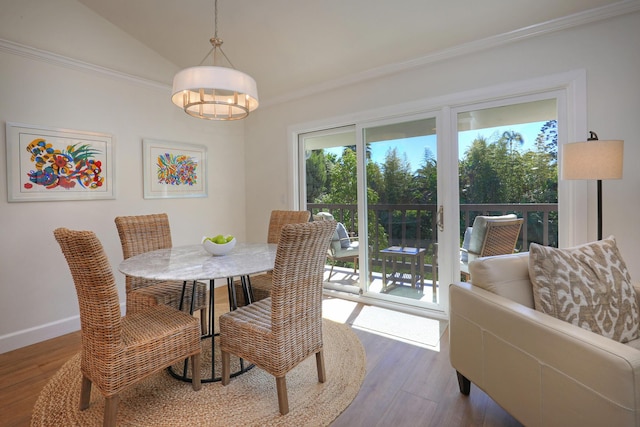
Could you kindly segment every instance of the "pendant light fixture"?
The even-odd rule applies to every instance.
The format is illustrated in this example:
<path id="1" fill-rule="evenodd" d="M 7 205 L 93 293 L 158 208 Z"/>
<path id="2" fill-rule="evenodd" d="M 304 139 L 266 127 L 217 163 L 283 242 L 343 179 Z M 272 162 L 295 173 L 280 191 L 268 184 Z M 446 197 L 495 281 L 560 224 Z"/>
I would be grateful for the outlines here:
<path id="1" fill-rule="evenodd" d="M 218 36 L 218 24 L 217 19 L 218 13 L 217 0 L 215 0 L 214 23 L 214 36 L 210 40 L 212 48 L 199 65 L 181 70 L 173 77 L 172 102 L 193 117 L 211 120 L 236 120 L 245 118 L 252 111 L 258 107 L 258 99 L 256 82 L 252 77 L 236 69 L 221 48 L 223 41 Z M 230 67 L 220 66 L 218 60 L 219 53 L 227 61 Z M 213 66 L 206 66 L 202 65 L 211 54 L 213 60 Z"/>

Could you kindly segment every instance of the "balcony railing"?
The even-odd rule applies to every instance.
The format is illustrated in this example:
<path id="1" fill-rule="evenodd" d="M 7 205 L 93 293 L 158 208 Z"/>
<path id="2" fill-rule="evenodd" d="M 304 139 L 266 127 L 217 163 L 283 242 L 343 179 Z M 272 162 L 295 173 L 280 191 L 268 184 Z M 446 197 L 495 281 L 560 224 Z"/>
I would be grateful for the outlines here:
<path id="1" fill-rule="evenodd" d="M 369 246 L 373 251 L 372 255 L 387 246 L 394 245 L 417 247 L 428 247 L 437 241 L 437 206 L 430 204 L 380 204 L 368 206 L 369 214 Z M 500 215 L 514 213 L 524 221 L 517 247 L 518 251 L 527 251 L 530 243 L 534 242 L 549 246 L 557 246 L 558 205 L 554 203 L 541 203 L 537 204 L 460 204 L 460 236 L 463 236 L 465 229 L 472 225 L 474 218 L 479 215 Z M 332 213 L 336 220 L 343 223 L 349 232 L 358 235 L 357 205 L 348 204 L 332 204 L 314 203 L 306 205 L 312 215 L 324 210 Z"/>

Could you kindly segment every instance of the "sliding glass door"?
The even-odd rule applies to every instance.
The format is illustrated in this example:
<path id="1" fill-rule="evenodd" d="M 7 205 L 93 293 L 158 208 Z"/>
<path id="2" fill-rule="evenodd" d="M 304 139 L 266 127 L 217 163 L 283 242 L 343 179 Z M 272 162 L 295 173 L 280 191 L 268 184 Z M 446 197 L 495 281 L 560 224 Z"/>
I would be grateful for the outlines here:
<path id="1" fill-rule="evenodd" d="M 347 292 L 373 304 L 394 305 L 410 310 L 447 312 L 448 302 L 447 284 L 460 280 L 465 233 L 477 215 L 515 214 L 525 220 L 514 250 L 527 251 L 531 241 L 552 246 L 562 246 L 580 239 L 585 217 L 583 192 L 568 193 L 572 187 L 558 181 L 558 147 L 582 128 L 582 118 L 586 113 L 575 100 L 582 100 L 581 74 L 574 80 L 565 80 L 565 75 L 549 83 L 549 91 L 539 81 L 531 85 L 527 95 L 510 95 L 511 86 L 503 91 L 487 89 L 484 100 L 475 93 L 465 104 L 458 95 L 455 106 L 446 105 L 418 113 L 406 111 L 376 118 L 375 114 L 350 125 L 296 133 L 298 206 L 317 215 L 323 211 L 344 225 L 344 231 L 328 255 L 324 288 Z"/>
<path id="2" fill-rule="evenodd" d="M 367 255 L 361 254 L 360 247 L 361 235 L 358 222 L 359 197 L 358 192 L 357 142 L 355 125 L 342 127 L 300 134 L 299 138 L 300 168 L 299 174 L 300 190 L 300 205 L 311 212 L 315 219 L 333 219 L 341 223 L 342 241 L 336 235 L 328 254 L 328 265 L 325 277 L 325 286 L 339 290 L 359 294 L 361 287 L 361 260 Z M 365 246 L 367 239 L 362 239 Z"/>
<path id="3" fill-rule="evenodd" d="M 300 176 L 305 207 L 317 218 L 322 211 L 343 225 L 348 238 L 341 241 L 342 246 L 330 249 L 325 284 L 329 289 L 351 292 L 386 301 L 421 307 L 437 307 L 439 294 L 437 268 L 438 264 L 437 196 L 438 187 L 436 119 L 433 115 L 399 120 L 370 122 L 363 126 L 349 126 L 301 134 L 299 138 L 300 153 L 304 156 L 299 163 L 305 165 Z"/>

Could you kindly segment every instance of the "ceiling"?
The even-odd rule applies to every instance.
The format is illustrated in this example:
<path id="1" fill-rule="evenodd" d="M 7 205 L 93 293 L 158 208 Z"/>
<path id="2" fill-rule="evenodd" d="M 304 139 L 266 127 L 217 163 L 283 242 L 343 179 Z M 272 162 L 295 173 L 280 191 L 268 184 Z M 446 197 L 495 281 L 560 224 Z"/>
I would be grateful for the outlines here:
<path id="1" fill-rule="evenodd" d="M 257 83 L 261 103 L 309 88 L 388 66 L 427 57 L 475 41 L 493 37 L 615 3 L 623 3 L 618 0 L 485 0 L 481 1 L 455 0 L 219 0 L 218 5 L 218 36 L 224 40 L 223 49 L 235 68 L 253 76 Z M 211 47 L 209 40 L 214 34 L 214 0 L 77 0 L 180 68 L 199 65 Z M 204 65 L 212 65 L 208 58 Z"/>

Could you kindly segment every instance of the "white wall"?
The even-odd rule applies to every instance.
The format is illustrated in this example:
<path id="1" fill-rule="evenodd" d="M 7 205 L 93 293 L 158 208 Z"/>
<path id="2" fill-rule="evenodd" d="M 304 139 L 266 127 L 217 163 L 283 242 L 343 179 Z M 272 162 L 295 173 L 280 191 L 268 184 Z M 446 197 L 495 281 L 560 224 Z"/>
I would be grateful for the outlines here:
<path id="1" fill-rule="evenodd" d="M 640 169 L 635 165 L 640 156 L 640 89 L 638 44 L 640 40 L 640 13 L 634 12 L 622 16 L 517 41 L 380 78 L 325 91 L 289 102 L 259 109 L 248 121 L 246 144 L 247 186 L 247 233 L 261 232 L 260 220 L 271 209 L 294 206 L 289 194 L 288 171 L 291 161 L 288 157 L 288 127 L 338 117 L 357 116 L 359 112 L 424 100 L 425 104 L 434 98 L 498 85 L 507 82 L 518 82 L 583 69 L 587 72 L 587 126 L 603 139 L 625 139 L 624 180 L 604 182 L 604 235 L 615 235 L 633 278 L 640 281 L 640 228 L 635 220 L 640 208 Z M 595 241 L 596 229 L 595 183 L 589 183 L 589 236 Z"/>
<path id="2" fill-rule="evenodd" d="M 117 270 L 122 254 L 114 220 L 115 216 L 165 212 L 169 215 L 174 245 L 198 243 L 203 234 L 231 233 L 245 240 L 244 122 L 205 122 L 188 116 L 170 103 L 170 82 L 175 68 L 73 0 L 23 0 L 4 4 L 0 20 L 0 106 L 1 123 L 17 122 L 51 127 L 100 132 L 112 134 L 115 142 L 115 200 L 7 203 L 5 131 L 0 132 L 0 304 L 0 353 L 79 328 L 77 299 L 68 268 L 52 233 L 56 227 L 91 230 L 100 238 L 113 265 L 121 299 L 124 303 L 124 278 Z M 142 166 L 142 138 L 150 138 L 204 145 L 208 148 L 208 198 L 144 200 L 143 195 Z M 116 74 L 112 75 L 79 66 L 77 60 L 165 82 L 161 84 Z M 42 50 L 38 52 L 14 46 L 6 40 Z"/>

